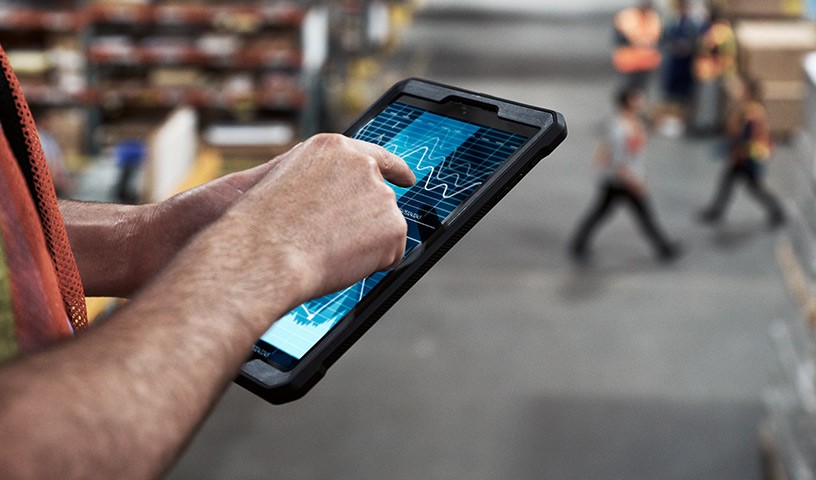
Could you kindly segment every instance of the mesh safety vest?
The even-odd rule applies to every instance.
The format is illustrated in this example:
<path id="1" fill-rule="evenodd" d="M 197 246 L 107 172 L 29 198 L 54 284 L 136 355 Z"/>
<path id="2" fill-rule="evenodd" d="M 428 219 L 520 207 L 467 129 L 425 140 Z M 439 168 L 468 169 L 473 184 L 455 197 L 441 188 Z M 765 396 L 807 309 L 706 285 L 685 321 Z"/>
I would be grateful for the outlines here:
<path id="1" fill-rule="evenodd" d="M 19 354 L 38 349 L 74 333 L 87 326 L 84 292 L 75 260 L 68 241 L 67 232 L 57 203 L 57 199 L 31 113 L 4 51 L 0 46 L 0 155 L 0 363 Z"/>
<path id="2" fill-rule="evenodd" d="M 619 38 L 620 45 L 614 51 L 612 57 L 613 66 L 621 73 L 632 73 L 653 71 L 659 67 L 662 59 L 658 44 L 661 36 L 662 26 L 660 18 L 656 12 L 651 10 L 645 12 L 636 7 L 632 7 L 619 12 L 614 18 L 614 26 Z"/>

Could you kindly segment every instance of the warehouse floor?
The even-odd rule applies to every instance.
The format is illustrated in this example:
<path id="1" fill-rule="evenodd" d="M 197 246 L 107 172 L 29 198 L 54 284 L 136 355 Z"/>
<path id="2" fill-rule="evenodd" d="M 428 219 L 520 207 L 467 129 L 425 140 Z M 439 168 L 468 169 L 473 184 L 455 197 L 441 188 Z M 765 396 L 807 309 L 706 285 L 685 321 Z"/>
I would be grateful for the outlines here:
<path id="1" fill-rule="evenodd" d="M 751 480 L 761 478 L 756 433 L 764 414 L 761 394 L 777 375 L 777 361 L 767 332 L 771 320 L 794 312 L 774 260 L 774 248 L 785 231 L 768 231 L 761 211 L 741 190 L 724 224 L 712 228 L 695 223 L 695 213 L 709 199 L 721 165 L 717 139 L 653 138 L 646 159 L 658 216 L 672 236 L 683 243 L 685 255 L 673 265 L 658 264 L 626 214 L 618 215 L 597 237 L 595 262 L 582 268 L 571 264 L 565 253 L 569 236 L 595 193 L 591 158 L 603 117 L 607 116 L 616 79 L 608 67 L 609 19 L 603 16 L 575 18 L 467 18 L 443 16 L 422 16 L 407 34 L 405 49 L 424 54 L 428 78 L 563 111 L 568 121 L 571 135 L 425 277 L 330 372 L 305 399 L 283 407 L 272 406 L 237 387 L 231 387 L 169 478 L 179 479 L 458 479 Z M 784 191 L 786 161 L 793 155 L 791 146 L 779 145 L 769 182 L 778 191 Z"/>

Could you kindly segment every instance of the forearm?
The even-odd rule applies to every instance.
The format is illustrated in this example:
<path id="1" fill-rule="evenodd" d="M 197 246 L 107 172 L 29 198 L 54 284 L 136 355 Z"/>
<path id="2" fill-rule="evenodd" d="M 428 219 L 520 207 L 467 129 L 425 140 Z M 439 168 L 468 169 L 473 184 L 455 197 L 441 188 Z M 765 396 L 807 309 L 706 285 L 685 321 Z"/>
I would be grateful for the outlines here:
<path id="1" fill-rule="evenodd" d="M 184 192 L 157 204 L 137 206 L 61 201 L 60 205 L 67 227 L 69 239 L 76 258 L 87 296 L 128 296 L 148 281 L 176 255 L 195 235 L 218 219 L 242 193 L 249 189 L 277 163 L 275 159 L 252 169 L 222 177 L 204 186 Z"/>
<path id="2" fill-rule="evenodd" d="M 172 259 L 166 267 L 156 268 L 132 300 L 108 320 L 71 340 L 0 368 L 0 478 L 151 478 L 164 473 L 248 355 L 253 343 L 274 320 L 306 300 L 342 289 L 375 271 L 393 268 L 404 254 L 407 225 L 385 180 L 406 188 L 416 179 L 404 161 L 377 146 L 335 135 L 318 136 L 249 174 L 225 177 L 202 188 L 175 197 L 136 215 L 139 233 L 129 229 L 134 211 L 126 207 L 63 204 L 72 244 L 76 244 L 81 273 L 87 276 L 107 268 L 116 279 L 114 290 L 136 285 L 139 275 L 131 265 L 115 265 L 116 255 L 129 256 Z M 92 253 L 106 258 L 101 267 L 87 256 Z M 97 293 L 94 284 L 86 281 L 90 293 Z"/>
<path id="3" fill-rule="evenodd" d="M 267 261 L 280 267 L 258 269 L 239 258 L 255 260 L 246 250 L 252 246 L 227 229 L 219 233 L 233 238 L 219 245 L 199 238 L 110 321 L 48 351 L 25 358 L 0 372 L 0 478 L 153 478 L 166 470 L 248 355 L 252 344 L 272 322 L 304 299 L 303 292 L 292 264 L 281 250 L 269 249 Z M 203 266 L 200 258 L 210 258 L 208 268 Z M 232 299 L 241 299 L 241 305 L 231 304 Z"/>
<path id="4" fill-rule="evenodd" d="M 60 208 L 64 218 L 72 250 L 76 260 L 87 296 L 127 296 L 145 280 L 137 267 L 152 264 L 153 260 L 137 251 L 137 247 L 144 244 L 144 230 L 139 228 L 145 223 L 144 218 L 149 207 L 98 203 L 89 203 L 61 200 Z"/>

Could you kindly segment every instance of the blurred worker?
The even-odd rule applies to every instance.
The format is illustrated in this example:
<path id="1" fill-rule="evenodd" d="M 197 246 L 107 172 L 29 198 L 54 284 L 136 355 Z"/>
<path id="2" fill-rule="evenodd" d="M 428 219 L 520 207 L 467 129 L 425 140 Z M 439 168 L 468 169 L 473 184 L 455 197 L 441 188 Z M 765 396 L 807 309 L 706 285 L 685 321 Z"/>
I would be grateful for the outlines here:
<path id="1" fill-rule="evenodd" d="M 119 170 L 119 176 L 115 188 L 115 195 L 118 202 L 125 204 L 137 204 L 139 196 L 133 184 L 134 178 L 143 162 L 146 155 L 146 150 L 144 142 L 137 140 L 125 140 L 116 145 L 115 152 L 116 164 Z"/>
<path id="2" fill-rule="evenodd" d="M 730 143 L 728 162 L 724 169 L 712 204 L 701 213 L 701 220 L 710 223 L 720 220 L 728 204 L 736 180 L 740 178 L 745 181 L 750 193 L 767 211 L 769 225 L 773 227 L 783 224 L 785 219 L 783 209 L 778 201 L 767 188 L 764 182 L 766 166 L 772 155 L 772 140 L 765 110 L 760 100 L 761 96 L 759 84 L 754 81 L 744 81 L 740 103 L 728 123 L 727 130 Z"/>
<path id="3" fill-rule="evenodd" d="M 626 202 L 631 208 L 643 232 L 651 242 L 660 260 L 669 262 L 679 255 L 679 247 L 668 239 L 656 223 L 650 204 L 647 185 L 644 180 L 642 154 L 648 139 L 646 130 L 641 117 L 645 104 L 645 97 L 640 90 L 629 88 L 622 91 L 617 98 L 617 112 L 610 124 L 605 138 L 601 141 L 596 158 L 600 172 L 600 189 L 597 201 L 581 224 L 574 237 L 570 246 L 571 255 L 578 261 L 587 261 L 589 253 L 589 243 L 594 232 L 611 213 L 617 203 Z"/>
<path id="4" fill-rule="evenodd" d="M 722 129 L 724 120 L 724 93 L 726 83 L 735 79 L 737 71 L 737 46 L 736 37 L 730 23 L 722 15 L 718 8 L 712 7 L 710 11 L 710 23 L 704 30 L 699 45 L 697 55 L 694 62 L 694 71 L 697 82 L 697 88 L 692 126 L 695 131 L 703 133 L 714 133 Z"/>
<path id="5" fill-rule="evenodd" d="M 701 26 L 691 14 L 690 4 L 688 0 L 676 0 L 677 14 L 667 27 L 664 33 L 664 42 L 666 54 L 664 89 L 666 100 L 671 103 L 686 105 L 690 102 L 694 90 L 693 61 L 701 31 Z"/>
<path id="6" fill-rule="evenodd" d="M 660 18 L 651 0 L 642 0 L 638 6 L 625 9 L 619 12 L 614 19 L 614 25 L 617 47 L 613 53 L 612 58 L 614 67 L 625 76 L 625 88 L 636 88 L 646 91 L 651 74 L 660 66 L 662 57 L 659 48 L 662 27 Z"/>

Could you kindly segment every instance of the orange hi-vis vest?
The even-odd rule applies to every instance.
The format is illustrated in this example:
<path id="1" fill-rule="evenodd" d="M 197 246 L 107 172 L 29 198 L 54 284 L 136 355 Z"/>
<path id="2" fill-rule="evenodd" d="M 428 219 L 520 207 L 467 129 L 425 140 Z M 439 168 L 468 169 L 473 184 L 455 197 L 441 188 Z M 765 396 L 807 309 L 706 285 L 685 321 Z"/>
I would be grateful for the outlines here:
<path id="1" fill-rule="evenodd" d="M 700 44 L 700 50 L 695 61 L 695 73 L 698 79 L 704 82 L 710 81 L 728 74 L 733 74 L 737 72 L 737 49 L 736 38 L 733 30 L 727 22 L 718 22 L 711 26 L 701 39 Z"/>
<path id="2" fill-rule="evenodd" d="M 0 363 L 25 353 L 37 350 L 73 334 L 87 326 L 84 292 L 50 176 L 31 113 L 4 51 L 0 46 Z"/>
<path id="3" fill-rule="evenodd" d="M 622 73 L 632 73 L 652 71 L 660 66 L 662 58 L 658 45 L 660 39 L 662 26 L 659 15 L 653 10 L 644 11 L 636 7 L 632 7 L 619 12 L 614 19 L 614 26 L 616 31 L 623 40 L 623 44 L 613 52 L 612 60 L 614 68 Z"/>

